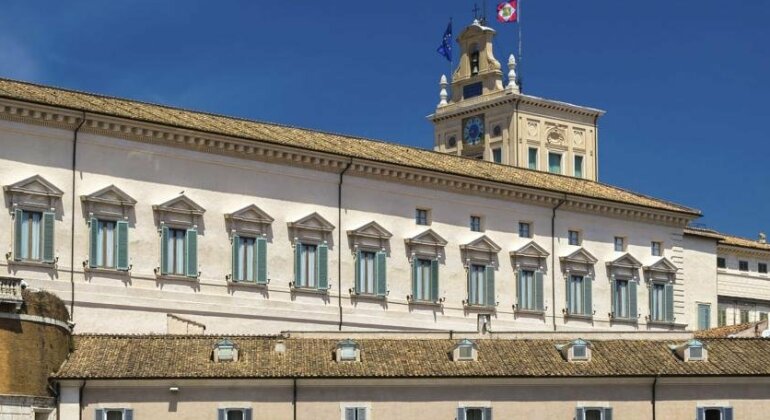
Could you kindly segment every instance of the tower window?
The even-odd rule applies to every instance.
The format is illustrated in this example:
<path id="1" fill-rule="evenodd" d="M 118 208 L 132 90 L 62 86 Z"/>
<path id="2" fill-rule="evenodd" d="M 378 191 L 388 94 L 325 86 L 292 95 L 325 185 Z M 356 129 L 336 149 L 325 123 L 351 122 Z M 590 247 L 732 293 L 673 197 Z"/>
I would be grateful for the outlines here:
<path id="1" fill-rule="evenodd" d="M 723 257 L 717 257 L 717 268 L 726 268 L 726 259 Z"/>
<path id="2" fill-rule="evenodd" d="M 475 50 L 470 54 L 471 76 L 473 76 L 478 75 L 479 71 L 479 52 Z"/>
<path id="3" fill-rule="evenodd" d="M 559 153 L 549 152 L 548 156 L 549 166 L 549 172 L 557 174 L 562 174 L 562 155 Z"/>
<path id="4" fill-rule="evenodd" d="M 536 170 L 538 167 L 538 149 L 536 148 L 530 147 L 528 150 L 528 168 L 531 169 Z"/>
<path id="5" fill-rule="evenodd" d="M 492 149 L 493 161 L 496 163 L 502 163 L 502 152 L 501 148 L 494 148 L 496 149 Z"/>
<path id="6" fill-rule="evenodd" d="M 583 178 L 583 165 L 584 167 L 583 161 L 584 159 L 582 155 L 575 155 L 574 158 L 574 176 L 578 178 Z"/>

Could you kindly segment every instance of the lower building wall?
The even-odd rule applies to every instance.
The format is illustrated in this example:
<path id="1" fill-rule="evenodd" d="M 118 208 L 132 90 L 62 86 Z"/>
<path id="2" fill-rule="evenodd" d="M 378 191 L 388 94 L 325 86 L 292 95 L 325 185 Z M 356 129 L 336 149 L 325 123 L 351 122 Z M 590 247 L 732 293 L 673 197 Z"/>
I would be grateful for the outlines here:
<path id="1" fill-rule="evenodd" d="M 576 407 L 611 407 L 614 419 L 663 420 L 695 419 L 697 407 L 733 407 L 735 420 L 766 419 L 770 408 L 770 383 L 769 379 L 693 378 L 667 384 L 662 378 L 656 388 L 656 412 L 653 416 L 652 389 L 654 378 L 493 380 L 471 378 L 466 380 L 448 379 L 418 380 L 370 380 L 314 381 L 300 380 L 296 392 L 296 419 L 342 420 L 345 406 L 365 407 L 368 411 L 367 420 L 424 418 L 427 414 L 439 419 L 454 419 L 460 406 L 491 407 L 494 419 L 525 418 L 574 420 Z M 133 410 L 133 420 L 154 419 L 216 419 L 219 408 L 252 408 L 254 419 L 294 419 L 293 389 L 291 380 L 275 381 L 218 381 L 214 384 L 199 380 L 190 383 L 159 381 L 127 386 L 115 381 L 108 383 L 89 381 L 83 389 L 82 420 L 93 420 L 97 409 L 122 408 Z M 61 407 L 62 420 L 76 420 L 74 413 L 81 411 Z M 172 392 L 170 386 L 178 387 L 178 391 Z"/>

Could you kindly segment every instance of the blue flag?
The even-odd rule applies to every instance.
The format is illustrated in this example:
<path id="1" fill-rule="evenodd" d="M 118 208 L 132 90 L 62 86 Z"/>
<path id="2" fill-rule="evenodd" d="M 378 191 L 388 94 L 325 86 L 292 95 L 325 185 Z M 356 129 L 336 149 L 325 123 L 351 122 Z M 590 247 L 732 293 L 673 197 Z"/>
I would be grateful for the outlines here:
<path id="1" fill-rule="evenodd" d="M 444 34 L 441 45 L 437 48 L 437 52 L 451 62 L 452 60 L 452 24 L 451 19 Z"/>

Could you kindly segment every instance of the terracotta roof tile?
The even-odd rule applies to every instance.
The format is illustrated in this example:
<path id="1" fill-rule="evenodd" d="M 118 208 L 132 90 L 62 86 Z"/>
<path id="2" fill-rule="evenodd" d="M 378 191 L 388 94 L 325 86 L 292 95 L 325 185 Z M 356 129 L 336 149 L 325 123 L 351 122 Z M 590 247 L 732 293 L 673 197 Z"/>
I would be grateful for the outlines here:
<path id="1" fill-rule="evenodd" d="M 571 363 L 564 360 L 555 346 L 565 341 L 523 339 L 517 340 L 489 339 L 477 340 L 479 360 L 471 362 L 453 362 L 449 354 L 459 340 L 437 339 L 356 339 L 361 349 L 361 362 L 334 362 L 333 352 L 339 339 L 285 338 L 286 350 L 282 355 L 274 351 L 275 341 L 283 338 L 272 336 L 231 336 L 239 349 L 239 361 L 216 363 L 211 360 L 212 348 L 221 336 L 127 336 L 83 335 L 75 337 L 75 350 L 54 377 L 62 379 L 211 378 L 408 377 L 539 377 L 723 375 L 770 375 L 770 339 L 703 339 L 709 351 L 709 361 L 684 363 L 670 351 L 669 345 L 682 343 L 659 340 L 592 340 L 592 361 Z"/>
<path id="2" fill-rule="evenodd" d="M 719 240 L 719 244 L 738 247 L 755 249 L 765 251 L 770 251 L 770 244 L 766 243 L 762 243 L 756 240 L 723 233 L 708 228 L 692 227 L 687 227 L 684 232 L 688 234 L 709 237 Z"/>
<path id="3" fill-rule="evenodd" d="M 143 102 L 105 96 L 4 79 L 0 79 L 0 97 L 61 107 L 116 117 L 140 120 L 147 122 L 295 147 L 344 156 L 399 165 L 502 183 L 528 187 L 657 209 L 699 216 L 698 210 L 598 182 L 536 171 L 467 158 L 391 143 L 350 136 L 322 132 L 175 108 Z"/>

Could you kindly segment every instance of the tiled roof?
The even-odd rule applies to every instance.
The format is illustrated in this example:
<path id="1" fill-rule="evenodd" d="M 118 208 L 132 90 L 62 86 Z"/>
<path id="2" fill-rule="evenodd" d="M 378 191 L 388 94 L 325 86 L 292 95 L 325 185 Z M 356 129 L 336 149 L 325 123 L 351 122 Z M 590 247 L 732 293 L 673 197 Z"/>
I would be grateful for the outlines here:
<path id="1" fill-rule="evenodd" d="M 748 330 L 754 330 L 755 326 L 761 322 L 749 322 L 751 323 L 746 323 L 734 325 L 728 325 L 709 329 L 696 332 L 695 335 L 698 338 L 727 338 L 731 335 Z"/>
<path id="2" fill-rule="evenodd" d="M 766 243 L 762 243 L 753 239 L 749 239 L 733 235 L 721 233 L 711 229 L 695 227 L 689 227 L 685 229 L 685 233 L 695 235 L 709 237 L 716 239 L 718 239 L 720 245 L 734 246 L 738 247 L 755 249 L 765 251 L 770 251 L 770 244 Z"/>
<path id="3" fill-rule="evenodd" d="M 290 146 L 348 157 L 357 158 L 438 172 L 586 197 L 699 216 L 698 210 L 650 197 L 598 182 L 508 166 L 391 143 L 350 136 L 322 132 L 282 125 L 253 121 L 111 97 L 4 79 L 0 79 L 0 97 L 60 107 L 97 114 L 129 119 L 264 142 Z"/>
<path id="4" fill-rule="evenodd" d="M 513 339 L 478 339 L 478 361 L 456 362 L 451 360 L 450 353 L 459 339 L 357 339 L 361 352 L 361 362 L 334 362 L 333 353 L 339 340 L 314 338 L 285 338 L 285 353 L 274 352 L 275 342 L 283 338 L 272 336 L 232 336 L 239 349 L 239 361 L 215 363 L 211 359 L 212 348 L 221 336 L 132 336 L 84 335 L 75 337 L 75 350 L 54 377 L 61 379 L 219 378 L 337 378 L 366 377 L 390 378 L 405 377 L 572 377 L 615 376 L 770 375 L 770 339 L 703 339 L 709 351 L 708 361 L 685 363 L 675 356 L 667 345 L 683 343 L 659 340 L 592 340 L 592 361 L 576 363 L 566 362 L 555 346 L 566 341 Z"/>

